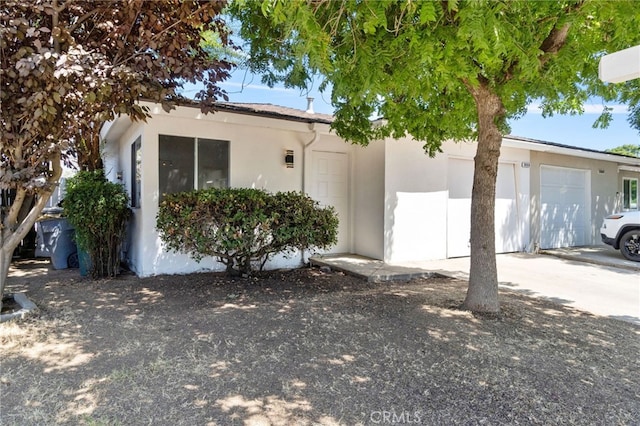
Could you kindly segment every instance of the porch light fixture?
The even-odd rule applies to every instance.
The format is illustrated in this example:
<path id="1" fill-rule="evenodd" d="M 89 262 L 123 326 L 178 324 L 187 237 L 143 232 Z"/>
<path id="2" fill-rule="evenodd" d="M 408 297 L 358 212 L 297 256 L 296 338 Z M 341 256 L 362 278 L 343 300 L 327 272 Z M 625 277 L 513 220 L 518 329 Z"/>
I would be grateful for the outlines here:
<path id="1" fill-rule="evenodd" d="M 285 153 L 285 157 L 284 157 L 286 168 L 294 168 L 294 151 L 292 150 L 286 150 Z"/>

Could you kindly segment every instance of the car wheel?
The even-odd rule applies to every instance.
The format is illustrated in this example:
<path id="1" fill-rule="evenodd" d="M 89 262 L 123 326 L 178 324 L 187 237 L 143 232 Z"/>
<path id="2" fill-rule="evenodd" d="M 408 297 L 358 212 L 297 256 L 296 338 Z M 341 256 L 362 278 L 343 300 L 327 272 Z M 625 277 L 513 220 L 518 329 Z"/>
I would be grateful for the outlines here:
<path id="1" fill-rule="evenodd" d="M 622 237 L 620 241 L 620 250 L 622 254 L 626 259 L 640 262 L 640 230 L 637 229 L 626 232 Z"/>

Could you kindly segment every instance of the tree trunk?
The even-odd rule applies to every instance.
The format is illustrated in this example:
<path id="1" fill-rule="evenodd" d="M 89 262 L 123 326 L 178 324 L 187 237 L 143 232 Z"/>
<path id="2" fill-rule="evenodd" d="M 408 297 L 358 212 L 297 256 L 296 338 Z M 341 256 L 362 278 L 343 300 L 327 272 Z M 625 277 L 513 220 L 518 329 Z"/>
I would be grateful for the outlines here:
<path id="1" fill-rule="evenodd" d="M 78 164 L 80 170 L 92 171 L 104 169 L 101 155 L 99 132 L 97 132 L 87 126 L 87 127 L 82 136 L 76 145 Z M 97 123 L 93 123 L 96 128 L 102 127 Z"/>
<path id="2" fill-rule="evenodd" d="M 5 250 L 4 244 L 0 250 L 0 312 L 2 309 L 2 298 L 4 294 L 4 289 L 6 284 L 6 280 L 8 276 L 8 272 L 10 264 L 12 259 L 13 251 L 15 247 L 11 249 L 7 247 Z"/>
<path id="3" fill-rule="evenodd" d="M 495 251 L 495 203 L 496 183 L 502 135 L 496 123 L 504 117 L 504 109 L 500 99 L 487 84 L 482 83 L 477 87 L 469 87 L 475 100 L 478 113 L 478 141 L 475 162 L 471 209 L 471 249 L 469 286 L 464 304 L 465 308 L 475 312 L 484 312 L 495 313 L 499 312 L 497 269 Z"/>
<path id="4" fill-rule="evenodd" d="M 57 185 L 62 174 L 60 155 L 59 153 L 53 155 L 51 162 L 53 170 L 47 180 L 47 185 L 37 192 L 37 200 L 35 204 L 25 216 L 21 217 L 20 213 L 24 202 L 31 199 L 24 189 L 18 189 L 16 197 L 4 219 L 0 233 L 0 310 L 1 308 L 1 299 L 5 289 L 9 268 L 12 258 L 15 249 L 25 237 L 36 221 L 45 206 L 53 191 L 54 186 Z"/>

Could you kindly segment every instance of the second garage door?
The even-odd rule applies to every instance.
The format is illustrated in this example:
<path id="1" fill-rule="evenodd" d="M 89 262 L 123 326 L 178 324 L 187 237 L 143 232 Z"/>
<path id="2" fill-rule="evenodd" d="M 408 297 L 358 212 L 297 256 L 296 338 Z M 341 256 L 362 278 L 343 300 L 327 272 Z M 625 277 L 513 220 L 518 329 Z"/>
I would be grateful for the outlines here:
<path id="1" fill-rule="evenodd" d="M 540 166 L 540 247 L 544 249 L 586 245 L 588 240 L 590 218 L 589 192 L 590 172 L 586 170 L 549 166 Z"/>

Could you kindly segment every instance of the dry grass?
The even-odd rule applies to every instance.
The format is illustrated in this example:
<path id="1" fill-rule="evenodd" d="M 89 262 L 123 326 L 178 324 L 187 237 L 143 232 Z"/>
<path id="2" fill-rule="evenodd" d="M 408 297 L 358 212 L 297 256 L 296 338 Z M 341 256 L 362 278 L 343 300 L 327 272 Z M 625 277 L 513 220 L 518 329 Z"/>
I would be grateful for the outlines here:
<path id="1" fill-rule="evenodd" d="M 47 264 L 27 261 L 13 270 L 9 291 L 26 291 L 41 310 L 34 318 L 0 325 L 2 360 L 0 371 L 0 424 L 13 425 L 83 424 L 88 425 L 251 425 L 456 424 L 640 424 L 640 328 L 628 323 L 597 317 L 548 302 L 508 292 L 502 292 L 503 314 L 497 318 L 480 318 L 457 308 L 463 299 L 466 283 L 452 280 L 418 280 L 402 284 L 371 284 L 340 274 L 324 274 L 311 269 L 279 273 L 253 280 L 228 280 L 217 273 L 143 279 L 128 276 L 98 283 L 79 278 L 76 271 L 43 271 Z"/>

